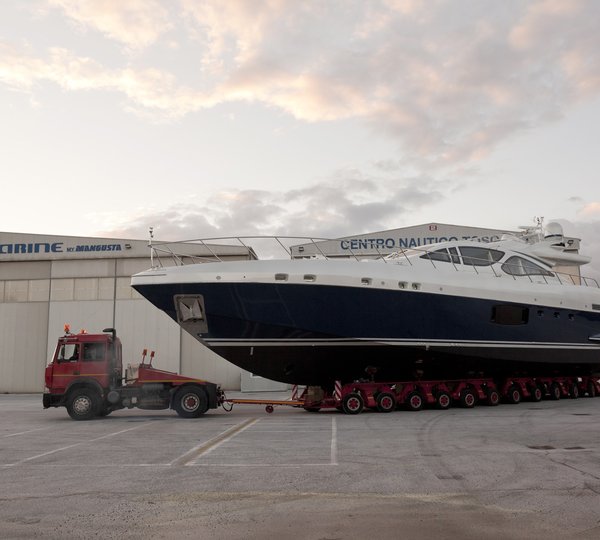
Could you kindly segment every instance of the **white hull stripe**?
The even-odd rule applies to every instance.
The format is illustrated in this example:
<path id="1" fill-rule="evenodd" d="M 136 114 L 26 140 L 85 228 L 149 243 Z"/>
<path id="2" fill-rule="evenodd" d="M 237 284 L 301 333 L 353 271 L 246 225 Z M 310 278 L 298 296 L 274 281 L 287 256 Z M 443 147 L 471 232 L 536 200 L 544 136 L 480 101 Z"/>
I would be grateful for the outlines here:
<path id="1" fill-rule="evenodd" d="M 307 346 L 393 346 L 416 347 L 459 347 L 484 348 L 547 349 L 600 350 L 600 344 L 594 343 L 587 344 L 581 343 L 531 342 L 489 341 L 465 340 L 430 340 L 388 339 L 384 338 L 378 339 L 341 339 L 283 339 L 279 340 L 259 339 L 209 339 L 201 341 L 210 346 L 221 347 L 225 346 L 232 347 L 246 347 L 251 346 L 274 347 Z"/>

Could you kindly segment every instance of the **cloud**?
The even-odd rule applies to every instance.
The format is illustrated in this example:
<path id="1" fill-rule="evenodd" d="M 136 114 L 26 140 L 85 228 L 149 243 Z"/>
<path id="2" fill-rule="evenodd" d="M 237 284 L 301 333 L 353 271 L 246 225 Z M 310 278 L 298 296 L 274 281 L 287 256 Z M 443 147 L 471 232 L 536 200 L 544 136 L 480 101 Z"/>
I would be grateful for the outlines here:
<path id="1" fill-rule="evenodd" d="M 220 191 L 211 195 L 204 201 L 174 205 L 166 209 L 140 208 L 134 217 L 128 216 L 120 220 L 106 215 L 98 215 L 97 219 L 106 224 L 108 219 L 113 219 L 108 228 L 97 234 L 126 238 L 146 238 L 149 226 L 155 227 L 155 237 L 169 241 L 232 235 L 279 235 L 329 237 L 347 235 L 349 231 L 359 232 L 397 227 L 403 215 L 415 209 L 434 204 L 444 199 L 455 184 L 447 179 L 443 181 L 429 177 L 370 177 L 357 171 L 339 171 L 330 181 L 285 191 L 241 190 Z"/>
<path id="2" fill-rule="evenodd" d="M 216 102 L 214 98 L 185 86 L 179 85 L 172 74 L 154 68 L 138 69 L 127 68 L 119 69 L 110 69 L 89 57 L 76 56 L 66 49 L 57 47 L 49 49 L 47 58 L 40 58 L 6 43 L 0 43 L 0 82 L 13 88 L 34 93 L 37 85 L 46 82 L 52 82 L 67 90 L 73 91 L 92 90 L 100 90 L 123 93 L 129 100 L 129 109 L 137 111 L 155 119 L 170 119 L 180 117 L 192 111 L 214 106 Z"/>
<path id="3" fill-rule="evenodd" d="M 590 216 L 594 217 L 595 216 L 600 215 L 600 202 L 595 201 L 597 202 L 592 202 L 585 204 L 580 213 L 584 216 Z"/>
<path id="4" fill-rule="evenodd" d="M 35 94 L 35 85 L 49 80 L 73 92 L 91 88 L 121 93 L 127 97 L 126 108 L 144 117 L 172 120 L 224 103 L 243 101 L 274 107 L 304 122 L 329 122 L 349 119 L 360 120 L 375 133 L 395 139 L 404 163 L 411 161 L 423 170 L 478 162 L 509 137 L 559 118 L 574 104 L 600 94 L 600 36 L 595 23 L 600 17 L 600 3 L 592 0 L 511 2 L 391 1 L 357 3 L 301 2 L 294 0 L 243 1 L 183 0 L 179 3 L 105 0 L 78 2 L 74 0 L 48 0 L 69 18 L 131 48 L 144 48 L 165 38 L 167 49 L 173 41 L 164 34 L 174 28 L 187 48 L 178 51 L 178 68 L 201 77 L 201 82 L 183 84 L 172 72 L 125 55 L 125 66 L 107 69 L 97 59 L 52 47 L 42 56 L 10 44 L 0 52 L 0 81 Z"/>
<path id="5" fill-rule="evenodd" d="M 164 4 L 155 0 L 48 0 L 48 4 L 52 7 L 60 8 L 68 18 L 85 28 L 92 28 L 100 32 L 109 38 L 120 42 L 133 49 L 145 48 L 153 43 L 163 34 L 173 28 L 169 13 Z"/>

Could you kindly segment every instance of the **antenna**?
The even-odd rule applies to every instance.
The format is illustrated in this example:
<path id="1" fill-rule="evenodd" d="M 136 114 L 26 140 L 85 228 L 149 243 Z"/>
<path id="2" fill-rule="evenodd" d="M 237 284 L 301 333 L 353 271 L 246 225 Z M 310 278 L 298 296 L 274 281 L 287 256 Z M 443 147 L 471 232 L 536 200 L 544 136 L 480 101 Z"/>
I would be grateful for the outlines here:
<path id="1" fill-rule="evenodd" d="M 153 228 L 151 225 L 149 228 L 149 242 L 148 247 L 150 248 L 151 256 L 151 268 L 154 268 L 153 260 L 153 256 L 154 252 L 152 244 L 153 236 Z"/>

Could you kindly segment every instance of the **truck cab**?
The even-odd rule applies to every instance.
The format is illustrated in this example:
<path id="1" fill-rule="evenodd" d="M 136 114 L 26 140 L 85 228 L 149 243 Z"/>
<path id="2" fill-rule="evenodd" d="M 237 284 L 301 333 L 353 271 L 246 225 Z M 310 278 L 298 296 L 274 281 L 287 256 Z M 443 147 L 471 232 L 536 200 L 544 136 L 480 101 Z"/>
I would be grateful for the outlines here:
<path id="1" fill-rule="evenodd" d="M 67 334 L 59 338 L 51 363 L 46 367 L 45 378 L 46 387 L 54 394 L 64 394 L 69 387 L 75 382 L 82 383 L 86 381 L 91 385 L 102 390 L 113 389 L 122 385 L 122 346 L 120 340 L 111 329 L 105 329 L 106 334 L 88 334 L 84 332 L 77 334 L 71 334 L 67 328 Z"/>
<path id="2" fill-rule="evenodd" d="M 51 361 L 45 369 L 45 392 L 43 398 L 44 408 L 65 406 L 72 419 L 85 420 L 110 414 L 114 410 L 125 408 L 160 409 L 173 408 L 182 417 L 193 418 L 201 415 L 210 408 L 215 408 L 222 403 L 222 393 L 216 385 L 207 381 L 185 377 L 178 374 L 157 369 L 152 366 L 153 352 L 150 357 L 150 363 L 146 363 L 145 350 L 141 363 L 128 366 L 126 379 L 123 378 L 122 345 L 113 328 L 106 328 L 102 334 L 89 334 L 84 331 L 73 335 L 65 324 L 65 335 L 59 338 Z"/>

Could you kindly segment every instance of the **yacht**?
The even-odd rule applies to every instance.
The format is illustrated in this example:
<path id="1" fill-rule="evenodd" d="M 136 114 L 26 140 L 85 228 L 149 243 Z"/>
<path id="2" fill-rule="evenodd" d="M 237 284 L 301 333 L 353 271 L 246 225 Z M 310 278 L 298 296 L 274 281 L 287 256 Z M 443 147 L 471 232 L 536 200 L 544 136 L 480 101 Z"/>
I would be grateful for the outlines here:
<path id="1" fill-rule="evenodd" d="M 568 247 L 559 224 L 549 224 L 544 232 L 531 230 L 488 243 L 469 240 L 456 240 L 393 253 L 373 259 L 330 259 L 323 255 L 287 260 L 275 259 L 201 263 L 152 268 L 132 276 L 132 287 L 207 347 L 234 364 L 257 375 L 292 384 L 325 385 L 335 380 L 350 381 L 372 376 L 382 380 L 430 379 L 478 375 L 494 377 L 518 374 L 536 376 L 555 374 L 589 374 L 600 371 L 600 289 L 595 279 L 581 277 L 579 267 L 591 261 Z"/>

